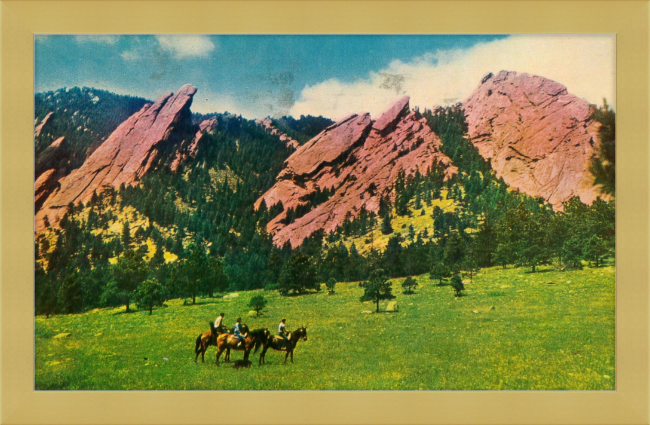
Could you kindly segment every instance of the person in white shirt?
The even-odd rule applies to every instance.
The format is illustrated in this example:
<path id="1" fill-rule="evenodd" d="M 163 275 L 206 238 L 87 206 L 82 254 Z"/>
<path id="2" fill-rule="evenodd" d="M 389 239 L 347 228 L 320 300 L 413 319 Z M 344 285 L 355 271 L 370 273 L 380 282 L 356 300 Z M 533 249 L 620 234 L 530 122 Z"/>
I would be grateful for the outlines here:
<path id="1" fill-rule="evenodd" d="M 284 348 L 289 340 L 286 334 L 286 330 L 285 326 L 286 320 L 287 319 L 283 318 L 280 323 L 278 327 L 278 335 L 282 337 L 283 339 L 283 346 Z"/>
<path id="2" fill-rule="evenodd" d="M 215 330 L 216 330 L 218 334 L 224 333 L 222 322 L 225 315 L 223 312 L 217 317 L 217 318 L 214 323 Z"/>

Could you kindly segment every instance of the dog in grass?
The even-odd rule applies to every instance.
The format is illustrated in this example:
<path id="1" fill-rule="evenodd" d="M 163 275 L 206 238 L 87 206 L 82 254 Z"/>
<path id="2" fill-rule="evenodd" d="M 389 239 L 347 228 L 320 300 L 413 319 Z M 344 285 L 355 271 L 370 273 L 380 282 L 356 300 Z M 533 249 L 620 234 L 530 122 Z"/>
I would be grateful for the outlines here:
<path id="1" fill-rule="evenodd" d="M 246 369 L 250 368 L 251 364 L 251 361 L 247 360 L 236 360 L 233 365 L 234 370 L 235 369 L 246 368 Z"/>

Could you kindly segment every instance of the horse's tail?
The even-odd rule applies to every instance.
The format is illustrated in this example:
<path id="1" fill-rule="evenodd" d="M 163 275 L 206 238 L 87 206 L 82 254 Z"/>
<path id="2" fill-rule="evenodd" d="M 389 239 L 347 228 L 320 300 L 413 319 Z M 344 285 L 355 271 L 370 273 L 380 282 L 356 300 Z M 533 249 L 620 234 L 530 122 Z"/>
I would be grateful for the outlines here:
<path id="1" fill-rule="evenodd" d="M 217 331 L 215 327 L 214 326 L 214 322 L 210 321 L 209 323 L 210 327 L 211 337 L 211 341 L 215 343 L 216 344 Z"/>
<path id="2" fill-rule="evenodd" d="M 197 338 L 196 341 L 195 349 L 195 353 L 197 353 L 197 355 L 200 351 L 201 343 L 201 335 L 202 337 L 201 333 Z"/>

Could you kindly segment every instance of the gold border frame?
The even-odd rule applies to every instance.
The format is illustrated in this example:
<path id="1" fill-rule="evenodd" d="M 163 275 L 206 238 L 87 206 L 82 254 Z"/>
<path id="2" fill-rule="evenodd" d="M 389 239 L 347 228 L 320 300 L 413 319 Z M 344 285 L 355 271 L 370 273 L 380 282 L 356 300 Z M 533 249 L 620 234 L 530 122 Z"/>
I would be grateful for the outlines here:
<path id="1" fill-rule="evenodd" d="M 1 225 L 1 345 L 2 353 L 0 422 L 4 424 L 197 423 L 488 423 L 539 424 L 544 423 L 649 424 L 648 281 L 648 158 L 648 94 L 649 0 L 629 1 L 322 1 L 26 1 L 0 0 L 2 89 L 1 94 Z M 617 274 L 617 387 L 616 391 L 427 392 L 262 392 L 218 394 L 220 399 L 240 400 L 242 408 L 217 410 L 215 393 L 190 391 L 66 392 L 34 392 L 33 387 L 33 148 L 33 34 L 97 33 L 220 33 L 224 34 L 291 33 L 408 33 L 415 34 L 438 33 L 605 33 L 617 35 L 617 101 L 618 121 Z M 287 415 L 261 415 L 243 407 L 252 400 L 260 412 L 288 404 L 302 407 Z"/>

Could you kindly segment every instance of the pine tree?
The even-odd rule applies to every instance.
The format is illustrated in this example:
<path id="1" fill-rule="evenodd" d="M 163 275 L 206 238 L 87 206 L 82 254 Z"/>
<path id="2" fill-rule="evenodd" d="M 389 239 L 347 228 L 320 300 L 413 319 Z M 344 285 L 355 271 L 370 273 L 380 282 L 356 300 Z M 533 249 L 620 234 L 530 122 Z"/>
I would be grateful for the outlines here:
<path id="1" fill-rule="evenodd" d="M 402 284 L 404 294 L 412 294 L 415 292 L 412 290 L 418 286 L 417 281 L 411 277 L 410 276 L 406 278 Z"/>
<path id="2" fill-rule="evenodd" d="M 112 267 L 111 272 L 113 277 L 106 287 L 102 297 L 104 304 L 113 305 L 120 303 L 126 304 L 126 312 L 130 312 L 130 303 L 138 287 L 145 278 L 147 273 L 146 266 L 141 256 L 135 250 L 126 250 L 123 255 L 119 257 L 117 263 Z"/>
<path id="3" fill-rule="evenodd" d="M 131 243 L 130 227 L 128 219 L 123 225 L 123 227 L 121 237 L 121 242 L 125 249 L 128 249 Z"/>
<path id="4" fill-rule="evenodd" d="M 390 213 L 387 212 L 383 217 L 381 229 L 381 232 L 386 235 L 390 234 L 394 231 L 391 224 L 391 220 Z"/>
<path id="5" fill-rule="evenodd" d="M 452 276 L 451 281 L 451 285 L 455 292 L 455 296 L 458 297 L 462 296 L 461 291 L 463 291 L 465 288 L 461 278 L 459 274 L 458 275 L 457 273 Z"/>
<path id="6" fill-rule="evenodd" d="M 362 288 L 364 289 L 364 293 L 360 299 L 362 302 L 367 301 L 372 301 L 376 303 L 376 312 L 379 313 L 379 302 L 382 300 L 396 298 L 392 293 L 392 286 L 386 277 L 384 271 L 381 269 L 376 269 L 371 272 L 369 280 L 361 284 Z"/>
<path id="7" fill-rule="evenodd" d="M 151 278 L 146 280 L 139 285 L 135 293 L 135 301 L 138 308 L 149 311 L 149 315 L 152 315 L 152 311 L 154 307 L 163 305 L 166 300 L 168 295 L 166 290 L 162 284 L 155 278 Z"/>
<path id="8" fill-rule="evenodd" d="M 299 252 L 293 254 L 285 263 L 280 274 L 278 285 L 278 290 L 280 294 L 287 295 L 291 292 L 299 294 L 308 289 L 315 289 L 318 284 L 316 280 L 316 274 L 310 258 L 304 254 Z"/>
<path id="9" fill-rule="evenodd" d="M 443 279 L 450 276 L 450 270 L 445 264 L 441 262 L 437 262 L 432 266 L 430 273 L 430 278 L 435 280 L 439 280 L 439 286 L 443 286 Z"/>
<path id="10" fill-rule="evenodd" d="M 328 290 L 328 294 L 332 296 L 335 292 L 336 281 L 334 278 L 330 278 L 326 283 L 326 286 Z"/>
<path id="11" fill-rule="evenodd" d="M 267 301 L 265 297 L 261 295 L 257 295 L 253 297 L 252 297 L 248 305 L 248 307 L 255 311 L 256 312 L 256 316 L 259 317 L 261 311 L 266 307 L 267 303 Z"/>

